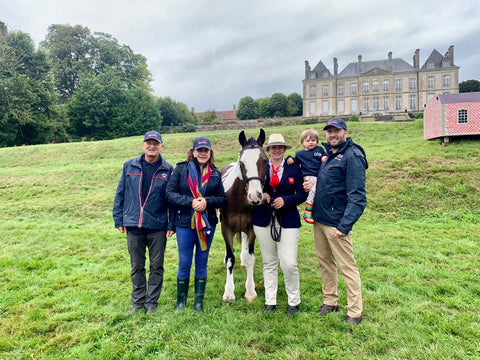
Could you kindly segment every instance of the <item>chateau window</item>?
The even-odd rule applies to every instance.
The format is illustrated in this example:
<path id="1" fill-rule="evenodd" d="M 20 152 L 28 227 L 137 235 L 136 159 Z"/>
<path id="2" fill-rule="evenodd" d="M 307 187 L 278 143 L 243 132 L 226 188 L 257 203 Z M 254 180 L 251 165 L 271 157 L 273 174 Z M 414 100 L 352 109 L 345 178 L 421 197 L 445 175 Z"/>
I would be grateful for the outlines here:
<path id="1" fill-rule="evenodd" d="M 313 101 L 312 100 L 309 104 L 309 112 L 310 116 L 315 116 L 316 114 L 316 103 Z"/>
<path id="2" fill-rule="evenodd" d="M 386 97 L 383 97 L 383 104 L 384 110 L 389 110 L 389 100 L 388 96 L 384 96 Z"/>
<path id="3" fill-rule="evenodd" d="M 315 72 L 311 72 L 309 75 L 309 79 L 315 79 L 316 77 L 316 73 Z"/>
<path id="4" fill-rule="evenodd" d="M 467 109 L 461 109 L 459 110 L 458 111 L 458 124 L 467 124 L 468 122 L 468 114 Z"/>
<path id="5" fill-rule="evenodd" d="M 363 90 L 364 94 L 368 94 L 369 92 L 369 84 L 368 82 L 364 82 L 363 85 Z"/>
<path id="6" fill-rule="evenodd" d="M 389 90 L 389 81 L 387 80 L 385 81 L 383 81 L 383 90 L 384 92 L 388 92 Z"/>
<path id="7" fill-rule="evenodd" d="M 416 95 L 410 95 L 410 109 L 416 109 Z"/>
<path id="8" fill-rule="evenodd" d="M 338 87 L 338 95 L 343 95 L 344 93 L 344 86 L 343 84 L 339 84 Z"/>
<path id="9" fill-rule="evenodd" d="M 358 108 L 357 101 L 356 99 L 352 99 L 351 102 L 351 108 L 350 110 L 351 114 L 356 114 L 358 112 Z"/>
<path id="10" fill-rule="evenodd" d="M 374 97 L 373 100 L 373 110 L 379 110 L 379 99 L 378 97 Z"/>
<path id="11" fill-rule="evenodd" d="M 427 101 L 431 100 L 434 96 L 434 94 L 430 93 L 427 95 Z"/>
<path id="12" fill-rule="evenodd" d="M 442 67 L 446 68 L 449 67 L 450 67 L 450 62 L 446 60 L 445 59 L 442 63 Z"/>
<path id="13" fill-rule="evenodd" d="M 328 87 L 330 87 L 326 84 L 324 84 L 323 87 L 323 96 L 328 96 Z"/>
<path id="14" fill-rule="evenodd" d="M 435 65 L 436 64 L 432 61 L 428 61 L 430 62 L 427 62 L 426 67 L 428 69 L 434 69 Z"/>
<path id="15" fill-rule="evenodd" d="M 400 96 L 396 96 L 395 99 L 395 110 L 401 110 L 401 98 Z"/>
<path id="16" fill-rule="evenodd" d="M 429 88 L 433 88 L 434 86 L 434 76 L 428 76 L 427 79 L 427 87 Z"/>
<path id="17" fill-rule="evenodd" d="M 338 106 L 337 111 L 339 115 L 343 115 L 344 113 L 344 100 L 339 100 L 338 102 Z"/>
<path id="18" fill-rule="evenodd" d="M 322 106 L 322 114 L 324 115 L 328 115 L 328 111 L 329 105 L 328 101 L 323 101 Z"/>
<path id="19" fill-rule="evenodd" d="M 328 70 L 324 70 L 322 74 L 323 76 L 323 78 L 328 78 L 329 74 Z"/>
<path id="20" fill-rule="evenodd" d="M 443 75 L 443 86 L 445 87 L 449 87 L 450 85 L 450 76 L 448 75 Z"/>
<path id="21" fill-rule="evenodd" d="M 416 79 L 414 78 L 410 78 L 410 90 L 415 90 L 416 88 Z"/>
<path id="22" fill-rule="evenodd" d="M 310 85 L 310 97 L 315 97 L 316 95 L 316 85 Z"/>
<path id="23" fill-rule="evenodd" d="M 357 94 L 357 83 L 352 83 L 351 86 L 351 94 L 352 96 L 356 96 Z"/>
<path id="24" fill-rule="evenodd" d="M 368 112 L 369 108 L 369 100 L 368 98 L 364 98 L 363 103 L 363 108 L 365 112 Z"/>
<path id="25" fill-rule="evenodd" d="M 401 91 L 401 79 L 396 79 L 395 82 L 395 91 Z"/>
<path id="26" fill-rule="evenodd" d="M 378 93 L 379 91 L 379 85 L 378 81 L 374 81 L 376 82 L 373 82 L 373 91 L 374 93 Z"/>

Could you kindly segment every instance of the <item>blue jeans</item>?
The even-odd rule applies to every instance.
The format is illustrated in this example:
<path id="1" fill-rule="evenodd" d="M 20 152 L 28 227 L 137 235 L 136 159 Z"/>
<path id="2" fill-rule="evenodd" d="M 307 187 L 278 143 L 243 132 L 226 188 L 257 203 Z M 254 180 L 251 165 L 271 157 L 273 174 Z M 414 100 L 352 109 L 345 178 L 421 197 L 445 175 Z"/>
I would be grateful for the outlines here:
<path id="1" fill-rule="evenodd" d="M 131 297 L 133 306 L 138 307 L 144 306 L 151 307 L 157 306 L 158 299 L 160 295 L 163 283 L 164 267 L 164 257 L 167 239 L 166 236 L 166 231 L 159 231 L 152 234 L 138 234 L 127 232 L 127 241 L 131 264 L 131 279 L 133 288 Z M 146 276 L 145 264 L 146 258 L 146 248 L 148 247 L 150 266 L 149 276 L 147 285 Z"/>
<path id="2" fill-rule="evenodd" d="M 176 232 L 179 260 L 177 276 L 178 279 L 186 279 L 190 278 L 190 273 L 193 257 L 193 251 L 195 247 L 195 277 L 202 278 L 207 277 L 207 266 L 210 247 L 212 242 L 215 230 L 215 226 L 213 226 L 209 235 L 207 235 L 207 250 L 202 251 L 200 245 L 196 230 L 194 229 L 183 227 L 177 227 Z"/>

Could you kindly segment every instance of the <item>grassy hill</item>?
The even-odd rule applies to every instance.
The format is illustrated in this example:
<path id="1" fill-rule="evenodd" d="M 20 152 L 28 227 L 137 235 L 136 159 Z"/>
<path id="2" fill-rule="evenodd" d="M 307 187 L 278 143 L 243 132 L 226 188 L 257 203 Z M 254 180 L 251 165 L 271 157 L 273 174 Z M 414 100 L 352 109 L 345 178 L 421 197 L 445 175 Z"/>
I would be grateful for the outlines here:
<path id="1" fill-rule="evenodd" d="M 88 359 L 174 359 L 181 358 L 260 359 L 471 359 L 480 358 L 480 145 L 478 140 L 461 140 L 443 148 L 438 141 L 423 141 L 422 121 L 410 123 L 349 123 L 350 135 L 366 150 L 370 167 L 367 173 L 368 207 L 354 229 L 354 247 L 363 283 L 364 323 L 354 328 L 343 323 L 346 312 L 345 286 L 341 279 L 339 290 L 341 311 L 323 318 L 315 315 L 322 303 L 320 274 L 314 250 L 311 226 L 302 226 L 299 253 L 302 299 L 301 310 L 293 320 L 286 316 L 286 298 L 282 281 L 279 285 L 279 313 L 263 313 L 264 293 L 260 251 L 257 244 L 255 274 L 259 297 L 252 304 L 243 300 L 245 271 L 236 267 L 236 302 L 229 306 L 221 302 L 225 278 L 223 238 L 218 230 L 211 251 L 204 314 L 193 314 L 193 288 L 184 312 L 175 314 L 177 252 L 175 238 L 170 239 L 167 246 L 164 286 L 156 315 L 127 317 L 130 306 L 130 267 L 125 237 L 114 228 L 111 213 L 114 194 L 124 161 L 140 154 L 142 136 L 109 141 L 57 144 L 0 149 L 0 359 Z M 206 134 L 212 141 L 219 166 L 236 159 L 238 149 L 238 131 L 220 131 Z M 196 134 L 166 134 L 164 156 L 173 164 L 183 159 Z M 298 126 L 266 128 L 266 133 L 281 132 L 294 147 L 289 154 L 299 148 L 298 140 L 301 130 L 313 125 Z M 257 136 L 257 130 L 249 129 L 246 136 Z"/>

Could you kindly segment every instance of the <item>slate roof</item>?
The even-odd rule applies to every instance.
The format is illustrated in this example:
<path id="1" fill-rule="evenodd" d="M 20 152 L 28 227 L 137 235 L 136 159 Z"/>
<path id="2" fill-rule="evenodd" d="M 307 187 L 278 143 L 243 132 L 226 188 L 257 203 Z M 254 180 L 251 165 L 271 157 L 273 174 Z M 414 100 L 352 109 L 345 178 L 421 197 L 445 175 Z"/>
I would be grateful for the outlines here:
<path id="1" fill-rule="evenodd" d="M 319 62 L 315 67 L 313 70 L 316 72 L 317 76 L 317 78 L 327 78 L 323 76 L 324 71 L 326 70 L 328 73 L 327 79 L 329 77 L 333 77 L 333 76 L 326 66 L 324 65 L 322 61 L 319 61 Z"/>
<path id="2" fill-rule="evenodd" d="M 475 102 L 480 102 L 480 92 L 466 92 L 468 93 L 464 93 L 446 94 L 438 95 L 439 101 L 444 104 L 460 103 Z"/>
<path id="3" fill-rule="evenodd" d="M 402 59 L 400 58 L 392 59 L 392 66 L 390 70 L 388 63 L 388 59 L 383 60 L 369 61 L 361 61 L 361 72 L 358 71 L 358 62 L 354 62 L 350 63 L 339 73 L 338 77 L 356 77 L 368 72 L 376 68 L 391 73 L 397 73 L 414 72 L 415 68 Z"/>

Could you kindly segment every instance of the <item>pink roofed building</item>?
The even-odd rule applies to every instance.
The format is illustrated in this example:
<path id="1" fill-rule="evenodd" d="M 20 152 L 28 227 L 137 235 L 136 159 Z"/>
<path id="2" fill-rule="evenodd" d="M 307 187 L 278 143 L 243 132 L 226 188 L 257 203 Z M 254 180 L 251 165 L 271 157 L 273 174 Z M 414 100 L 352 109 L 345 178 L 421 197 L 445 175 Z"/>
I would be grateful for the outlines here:
<path id="1" fill-rule="evenodd" d="M 444 137 L 444 143 L 448 143 L 451 137 L 470 135 L 480 135 L 480 92 L 463 93 L 436 95 L 426 103 L 424 111 L 424 140 L 439 138 Z"/>

